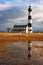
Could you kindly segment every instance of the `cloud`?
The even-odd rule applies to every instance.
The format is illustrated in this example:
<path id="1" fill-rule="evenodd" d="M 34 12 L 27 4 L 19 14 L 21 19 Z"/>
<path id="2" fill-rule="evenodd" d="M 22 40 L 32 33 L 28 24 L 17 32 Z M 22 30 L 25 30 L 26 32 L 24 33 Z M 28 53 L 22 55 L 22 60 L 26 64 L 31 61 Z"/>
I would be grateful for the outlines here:
<path id="1" fill-rule="evenodd" d="M 27 19 L 27 13 L 23 11 L 26 9 L 22 7 L 10 7 L 9 9 L 5 9 L 5 10 L 0 10 L 0 28 L 2 28 L 0 30 L 2 29 L 3 30 L 7 29 L 8 27 L 12 27 L 14 24 L 20 24 L 20 23 L 23 24 L 23 22 L 22 21 L 24 21 L 24 23 L 26 22 L 24 20 L 26 20 Z M 22 22 L 22 23 L 21 22 Z"/>
<path id="2" fill-rule="evenodd" d="M 30 3 L 32 7 L 32 25 L 34 30 L 38 29 L 36 30 L 41 29 L 39 30 L 43 29 L 43 24 L 42 26 L 43 22 L 43 7 L 42 9 L 43 5 L 43 0 L 8 0 L 3 0 L 4 2 L 5 3 L 1 3 L 0 6 L 0 30 L 2 28 L 3 29 L 4 28 L 11 27 L 15 24 L 26 24 L 28 21 L 28 11 L 29 1 L 30 1 Z"/>
<path id="3" fill-rule="evenodd" d="M 4 4 L 0 4 L 0 10 L 4 10 L 10 8 L 12 5 L 8 2 Z"/>

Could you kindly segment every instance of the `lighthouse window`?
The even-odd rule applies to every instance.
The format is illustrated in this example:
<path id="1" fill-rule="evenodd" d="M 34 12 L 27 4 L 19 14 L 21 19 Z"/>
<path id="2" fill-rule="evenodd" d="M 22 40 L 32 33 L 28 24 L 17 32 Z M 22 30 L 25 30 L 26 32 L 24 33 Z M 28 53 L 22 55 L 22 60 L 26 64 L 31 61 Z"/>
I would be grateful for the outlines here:
<path id="1" fill-rule="evenodd" d="M 31 16 L 28 16 L 28 19 L 31 19 Z"/>
<path id="2" fill-rule="evenodd" d="M 32 24 L 30 23 L 28 23 L 28 27 L 32 27 Z"/>

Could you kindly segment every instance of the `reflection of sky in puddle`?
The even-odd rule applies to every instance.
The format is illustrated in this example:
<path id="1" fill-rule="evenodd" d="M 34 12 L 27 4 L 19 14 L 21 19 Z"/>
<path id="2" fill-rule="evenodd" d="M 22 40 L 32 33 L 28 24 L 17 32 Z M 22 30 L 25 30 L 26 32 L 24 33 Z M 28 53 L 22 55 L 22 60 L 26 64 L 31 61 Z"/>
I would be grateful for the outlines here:
<path id="1" fill-rule="evenodd" d="M 43 45 L 43 42 L 39 41 L 35 41 L 37 42 L 32 42 L 33 45 Z"/>
<path id="2" fill-rule="evenodd" d="M 13 64 L 17 65 L 21 65 L 28 64 L 33 65 L 31 64 L 36 65 L 36 64 L 39 65 L 43 65 L 43 50 L 42 52 L 43 48 L 37 48 L 33 47 L 34 44 L 35 45 L 40 44 L 41 44 L 42 46 L 43 42 L 32 42 L 32 45 L 33 43 L 32 47 L 31 48 L 31 53 L 30 51 L 31 55 L 31 60 L 28 60 L 28 51 L 29 53 L 28 48 L 28 43 L 26 42 L 15 42 L 11 43 L 13 42 L 9 43 L 8 42 L 6 43 L 0 43 L 0 65 L 2 64 L 3 65 L 15 65 Z M 41 54 L 42 54 L 42 55 L 41 56 Z"/>

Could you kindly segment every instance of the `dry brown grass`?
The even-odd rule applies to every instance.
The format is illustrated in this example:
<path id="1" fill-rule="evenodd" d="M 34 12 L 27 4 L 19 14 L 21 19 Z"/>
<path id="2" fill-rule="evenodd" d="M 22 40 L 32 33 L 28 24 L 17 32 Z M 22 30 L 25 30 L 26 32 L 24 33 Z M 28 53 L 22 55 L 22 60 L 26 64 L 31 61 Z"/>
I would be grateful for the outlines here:
<path id="1" fill-rule="evenodd" d="M 17 41 L 15 42 L 22 41 L 43 41 L 43 33 L 28 33 L 30 34 L 22 33 L 0 33 L 0 42 L 13 42 Z"/>

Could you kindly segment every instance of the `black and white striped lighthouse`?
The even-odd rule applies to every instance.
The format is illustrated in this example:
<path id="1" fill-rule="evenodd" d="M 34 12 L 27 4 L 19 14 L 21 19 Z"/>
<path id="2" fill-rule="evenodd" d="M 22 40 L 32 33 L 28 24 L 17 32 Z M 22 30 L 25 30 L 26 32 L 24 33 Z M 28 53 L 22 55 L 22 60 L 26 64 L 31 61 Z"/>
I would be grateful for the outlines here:
<path id="1" fill-rule="evenodd" d="M 29 6 L 28 11 L 28 22 L 26 30 L 26 33 L 32 33 L 32 11 L 31 6 Z"/>

